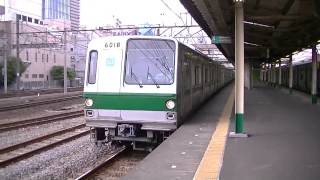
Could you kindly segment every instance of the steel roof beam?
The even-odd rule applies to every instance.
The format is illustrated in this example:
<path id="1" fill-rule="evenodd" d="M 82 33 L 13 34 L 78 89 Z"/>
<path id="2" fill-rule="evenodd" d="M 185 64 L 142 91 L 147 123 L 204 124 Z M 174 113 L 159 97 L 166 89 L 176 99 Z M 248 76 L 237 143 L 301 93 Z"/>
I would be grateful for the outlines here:
<path id="1" fill-rule="evenodd" d="M 262 16 L 247 16 L 246 19 L 252 21 L 260 20 L 264 20 L 281 21 L 291 21 L 302 20 L 310 18 L 310 17 L 305 16 L 301 15 L 264 15 Z"/>

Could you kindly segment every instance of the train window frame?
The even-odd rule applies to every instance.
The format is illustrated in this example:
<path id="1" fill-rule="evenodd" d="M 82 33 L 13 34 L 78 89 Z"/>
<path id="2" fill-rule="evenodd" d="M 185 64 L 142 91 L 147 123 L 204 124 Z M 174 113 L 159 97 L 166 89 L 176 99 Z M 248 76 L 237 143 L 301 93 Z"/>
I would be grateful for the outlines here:
<path id="1" fill-rule="evenodd" d="M 201 86 L 202 84 L 202 68 L 200 64 L 196 64 L 194 67 L 195 81 L 195 87 Z"/>
<path id="2" fill-rule="evenodd" d="M 191 72 L 191 61 L 189 59 L 185 58 L 183 60 L 182 75 L 186 80 L 187 81 L 183 81 L 183 87 L 186 91 L 191 89 L 192 85 L 190 80 Z"/>
<path id="3" fill-rule="evenodd" d="M 208 67 L 204 67 L 204 78 L 205 84 L 208 84 L 209 82 L 209 71 Z"/>
<path id="4" fill-rule="evenodd" d="M 123 82 L 128 85 L 171 85 L 175 83 L 176 69 L 176 55 L 178 51 L 177 50 L 177 44 L 174 40 L 168 39 L 147 38 L 129 38 L 126 43 L 125 57 L 124 66 Z M 142 82 L 139 81 L 139 83 L 133 81 L 138 81 L 136 80 L 132 81 L 134 82 L 128 82 L 127 79 L 127 75 L 128 57 L 129 43 L 135 40 L 143 40 L 162 41 L 166 42 L 165 41 L 174 43 L 174 47 L 172 48 L 173 52 L 172 65 L 172 81 L 167 83 L 159 83 L 153 79 L 150 83 Z M 134 72 L 134 76 L 136 76 L 135 71 L 132 72 Z M 151 78 L 153 78 L 152 76 Z"/>
<path id="5" fill-rule="evenodd" d="M 96 82 L 97 65 L 98 65 L 99 54 L 97 50 L 91 50 L 89 53 L 89 58 L 88 67 L 87 72 L 88 70 L 87 77 L 87 83 L 90 84 L 95 84 Z M 96 53 L 95 66 L 94 72 L 93 73 L 91 67 L 92 63 L 92 53 Z"/>

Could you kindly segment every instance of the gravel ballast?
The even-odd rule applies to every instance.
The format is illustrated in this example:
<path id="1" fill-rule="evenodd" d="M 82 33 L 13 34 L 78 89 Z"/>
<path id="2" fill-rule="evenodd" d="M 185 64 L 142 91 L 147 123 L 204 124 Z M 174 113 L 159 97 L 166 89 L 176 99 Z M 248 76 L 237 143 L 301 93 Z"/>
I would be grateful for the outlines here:
<path id="1" fill-rule="evenodd" d="M 24 160 L 8 166 L 4 168 L 0 169 L 0 179 L 6 180 L 21 179 L 28 179 L 32 180 L 39 179 L 61 179 L 76 178 L 87 170 L 100 160 L 108 157 L 112 150 L 109 145 L 103 145 L 97 146 L 92 142 L 90 140 L 89 136 L 87 135 L 71 142 L 56 147 L 52 149 Z"/>
<path id="2" fill-rule="evenodd" d="M 23 142 L 29 140 L 58 131 L 63 129 L 68 128 L 85 123 L 85 121 L 83 117 L 78 117 L 80 118 L 74 118 L 66 120 L 59 121 L 35 126 L 31 126 L 27 127 L 0 133 L 0 148 L 8 147 L 8 146 Z"/>

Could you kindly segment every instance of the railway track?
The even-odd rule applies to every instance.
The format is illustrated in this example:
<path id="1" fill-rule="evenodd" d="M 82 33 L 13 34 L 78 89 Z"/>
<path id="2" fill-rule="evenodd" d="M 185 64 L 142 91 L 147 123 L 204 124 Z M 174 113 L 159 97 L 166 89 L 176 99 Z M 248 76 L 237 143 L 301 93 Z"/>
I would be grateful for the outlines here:
<path id="1" fill-rule="evenodd" d="M 29 119 L 21 121 L 14 122 L 10 123 L 0 124 L 0 133 L 3 132 L 16 129 L 22 128 L 24 127 L 38 125 L 52 122 L 59 121 L 67 119 L 79 117 L 84 115 L 82 110 L 79 111 L 68 112 L 66 113 L 53 115 L 36 118 Z"/>
<path id="2" fill-rule="evenodd" d="M 26 108 L 36 106 L 47 104 L 49 104 L 64 101 L 80 98 L 83 96 L 81 95 L 74 95 L 76 96 L 72 96 L 66 97 L 58 98 L 47 100 L 32 102 L 23 103 L 14 105 L 6 106 L 4 106 L 0 107 L 0 112 L 2 111 L 17 110 L 15 109 Z"/>
<path id="3" fill-rule="evenodd" d="M 118 158 L 126 152 L 128 151 L 128 148 L 124 146 L 122 147 L 116 151 L 109 157 L 91 169 L 75 179 L 78 180 L 83 180 L 87 179 L 93 175 L 101 169 L 105 167 L 111 166 L 112 163 Z"/>
<path id="4" fill-rule="evenodd" d="M 85 135 L 89 134 L 90 130 L 86 127 L 85 128 L 85 124 L 81 124 L 79 125 L 65 129 L 46 135 L 21 143 L 17 144 L 1 149 L 0 150 L 0 168 L 3 167 L 7 166 L 7 165 L 20 160 L 25 159 L 31 156 L 48 149 L 61 144 L 75 139 Z"/>
<path id="5" fill-rule="evenodd" d="M 91 169 L 80 176 L 76 178 L 76 180 L 95 179 L 118 179 L 123 176 L 127 174 L 129 170 L 133 169 L 148 153 L 139 151 L 140 152 L 134 151 L 129 147 L 127 147 L 123 146 L 112 154 L 113 155 L 109 157 Z"/>
<path id="6" fill-rule="evenodd" d="M 41 89 L 43 90 L 34 90 L 16 91 L 11 91 L 6 94 L 1 92 L 0 95 L 0 99 L 15 97 L 31 96 L 36 95 L 39 93 L 44 94 L 61 93 L 63 93 L 63 89 L 49 89 L 45 90 Z M 75 88 L 68 88 L 68 92 L 70 92 L 83 91 L 83 87 L 79 87 Z"/>

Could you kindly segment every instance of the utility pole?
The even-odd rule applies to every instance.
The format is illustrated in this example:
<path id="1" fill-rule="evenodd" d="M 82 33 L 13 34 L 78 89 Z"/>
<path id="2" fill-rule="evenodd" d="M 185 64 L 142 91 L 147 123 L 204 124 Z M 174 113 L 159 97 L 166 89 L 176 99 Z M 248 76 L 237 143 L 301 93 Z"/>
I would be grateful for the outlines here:
<path id="1" fill-rule="evenodd" d="M 4 93 L 7 94 L 7 56 L 6 49 L 7 51 L 6 44 L 5 42 L 4 49 Z M 5 36 L 6 42 L 7 40 Z"/>
<path id="2" fill-rule="evenodd" d="M 66 56 L 67 50 L 67 32 L 65 27 L 64 30 L 64 94 L 68 93 L 67 92 L 67 54 Z"/>
<path id="3" fill-rule="evenodd" d="M 16 86 L 18 91 L 20 88 L 20 60 L 19 53 L 20 49 L 19 45 L 20 47 L 19 42 L 19 19 L 17 15 L 16 18 L 16 56 L 17 60 L 16 65 Z"/>

